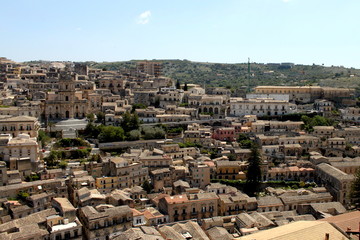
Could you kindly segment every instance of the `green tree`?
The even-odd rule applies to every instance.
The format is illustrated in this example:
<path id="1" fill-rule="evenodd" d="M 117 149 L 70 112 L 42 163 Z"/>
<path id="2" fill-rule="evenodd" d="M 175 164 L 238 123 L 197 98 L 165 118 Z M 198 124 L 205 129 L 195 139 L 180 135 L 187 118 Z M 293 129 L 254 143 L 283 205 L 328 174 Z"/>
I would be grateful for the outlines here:
<path id="1" fill-rule="evenodd" d="M 38 135 L 38 141 L 41 142 L 41 146 L 44 147 L 49 141 L 50 143 L 51 138 L 49 137 L 45 131 L 41 130 L 39 130 Z"/>
<path id="2" fill-rule="evenodd" d="M 105 120 L 105 113 L 101 112 L 99 112 L 96 114 L 97 118 L 97 122 L 104 124 Z"/>
<path id="3" fill-rule="evenodd" d="M 95 117 L 93 113 L 90 113 L 86 115 L 86 117 L 89 121 L 90 122 L 92 123 L 93 121 L 94 123 Z"/>
<path id="4" fill-rule="evenodd" d="M 92 155 L 91 155 L 90 159 L 88 160 L 92 162 L 96 162 L 100 163 L 101 162 L 101 158 L 100 154 L 94 154 Z"/>
<path id="5" fill-rule="evenodd" d="M 145 109 L 148 107 L 146 105 L 139 103 L 135 104 L 133 104 L 132 107 L 131 113 L 134 113 L 136 109 Z"/>
<path id="6" fill-rule="evenodd" d="M 97 126 L 92 123 L 92 122 L 89 122 L 86 127 L 85 126 L 84 133 L 83 133 L 86 137 L 93 138 L 97 138 L 100 133 L 103 126 Z"/>
<path id="7" fill-rule="evenodd" d="M 254 143 L 253 141 L 249 140 L 241 140 L 243 141 L 239 141 L 241 142 L 239 143 L 242 148 L 251 148 Z"/>
<path id="8" fill-rule="evenodd" d="M 110 142 L 123 141 L 125 137 L 124 134 L 124 130 L 120 127 L 108 126 L 104 126 L 101 128 L 101 132 L 98 136 L 98 137 L 99 142 Z"/>
<path id="9" fill-rule="evenodd" d="M 144 139 L 148 140 L 149 139 L 161 139 L 165 138 L 165 132 L 162 128 L 158 127 L 149 127 L 147 126 L 142 128 L 142 132 Z"/>
<path id="10" fill-rule="evenodd" d="M 58 166 L 62 169 L 66 169 L 66 168 L 68 164 L 66 161 L 63 161 L 59 162 Z"/>
<path id="11" fill-rule="evenodd" d="M 229 161 L 236 161 L 236 155 L 234 154 L 229 154 L 228 157 Z"/>
<path id="12" fill-rule="evenodd" d="M 17 199 L 22 200 L 20 201 L 24 201 L 31 195 L 29 193 L 25 192 L 19 192 L 17 195 Z"/>
<path id="13" fill-rule="evenodd" d="M 46 161 L 46 166 L 49 167 L 55 167 L 57 164 L 57 162 L 59 158 L 58 154 L 59 155 L 57 151 L 51 151 L 48 157 L 44 158 L 45 163 Z"/>
<path id="14" fill-rule="evenodd" d="M 153 191 L 153 186 L 150 184 L 148 180 L 145 180 L 142 185 L 142 187 L 148 194 L 151 193 L 152 189 Z"/>
<path id="15" fill-rule="evenodd" d="M 139 129 L 140 125 L 140 121 L 138 116 L 137 113 L 133 113 L 130 120 L 129 126 L 130 130 L 135 130 Z"/>
<path id="16" fill-rule="evenodd" d="M 355 177 L 351 185 L 349 196 L 352 204 L 357 208 L 360 206 L 360 168 L 358 168 L 355 174 Z"/>
<path id="17" fill-rule="evenodd" d="M 52 132 L 52 128 L 55 126 L 55 122 L 49 121 L 47 124 L 47 125 L 49 128 L 49 132 L 51 133 Z"/>
<path id="18" fill-rule="evenodd" d="M 176 89 L 180 89 L 181 87 L 180 86 L 180 82 L 181 81 L 177 80 L 176 85 Z"/>
<path id="19" fill-rule="evenodd" d="M 242 133 L 240 133 L 237 140 L 239 143 L 244 140 L 250 140 L 250 139 L 246 134 Z"/>
<path id="20" fill-rule="evenodd" d="M 155 132 L 155 137 L 153 138 L 157 139 L 161 139 L 165 138 L 165 132 L 162 128 L 156 127 L 154 128 Z"/>
<path id="21" fill-rule="evenodd" d="M 317 115 L 311 118 L 311 117 L 304 115 L 301 118 L 301 119 L 304 123 L 304 129 L 309 132 L 312 132 L 314 126 L 330 126 L 334 125 L 334 121 L 328 118 Z"/>
<path id="22" fill-rule="evenodd" d="M 127 140 L 131 141 L 135 141 L 140 139 L 141 135 L 141 132 L 138 130 L 131 130 L 128 134 Z"/>
<path id="23" fill-rule="evenodd" d="M 124 132 L 129 132 L 131 130 L 130 127 L 131 115 L 127 110 L 122 116 L 121 127 L 123 128 Z"/>
<path id="24" fill-rule="evenodd" d="M 251 153 L 250 157 L 248 161 L 248 166 L 246 174 L 246 181 L 245 190 L 248 194 L 252 196 L 258 191 L 262 175 L 261 172 L 261 158 L 259 150 L 257 145 L 253 144 L 251 148 Z"/>
<path id="25" fill-rule="evenodd" d="M 25 177 L 25 181 L 30 182 L 40 180 L 40 176 L 37 174 L 33 174 L 29 175 Z"/>
<path id="26" fill-rule="evenodd" d="M 154 107 L 158 108 L 160 105 L 160 98 L 161 97 L 157 96 L 155 98 L 154 104 L 153 102 Z"/>
<path id="27" fill-rule="evenodd" d="M 185 83 L 183 89 L 184 91 L 188 91 L 188 88 L 187 83 Z"/>
<path id="28" fill-rule="evenodd" d="M 130 114 L 128 111 L 123 114 L 123 118 L 121 122 L 121 127 L 123 128 L 124 132 L 128 134 L 130 131 L 139 129 L 140 125 L 140 121 L 138 116 L 137 113 Z"/>

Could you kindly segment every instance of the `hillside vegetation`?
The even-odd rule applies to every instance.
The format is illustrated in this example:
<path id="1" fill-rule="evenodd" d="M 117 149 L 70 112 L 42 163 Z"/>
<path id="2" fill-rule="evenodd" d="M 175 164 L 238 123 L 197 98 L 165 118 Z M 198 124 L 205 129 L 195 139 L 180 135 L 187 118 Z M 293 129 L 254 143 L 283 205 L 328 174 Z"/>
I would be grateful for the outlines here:
<path id="1" fill-rule="evenodd" d="M 360 84 L 360 69 L 351 68 L 347 68 L 340 66 L 333 66 L 329 67 L 318 65 L 293 65 L 291 68 L 289 65 L 271 64 L 251 63 L 250 77 L 248 77 L 248 67 L 247 63 L 229 64 L 201 62 L 194 62 L 186 60 L 151 60 L 161 62 L 163 66 L 163 75 L 178 80 L 182 83 L 194 83 L 209 86 L 215 86 L 233 88 L 250 85 L 252 87 L 260 85 L 314 85 L 334 87 L 358 88 Z M 112 62 L 85 62 L 92 68 L 97 68 L 109 70 L 116 70 L 134 68 L 139 60 L 130 60 L 132 61 Z"/>
<path id="2" fill-rule="evenodd" d="M 358 87 L 360 82 L 360 69 L 340 67 L 336 66 L 327 67 L 319 65 L 294 65 L 292 68 L 287 65 L 265 64 L 251 63 L 250 81 L 248 79 L 248 68 L 247 63 L 231 64 L 213 63 L 193 62 L 186 60 L 155 60 L 163 63 L 163 75 L 170 77 L 183 83 L 195 83 L 208 86 L 216 86 L 234 88 L 232 87 L 247 86 L 249 82 L 251 86 L 264 85 L 312 85 L 353 88 Z M 90 67 L 112 70 L 135 67 L 137 61 L 127 61 L 125 62 L 117 62 L 89 63 Z"/>

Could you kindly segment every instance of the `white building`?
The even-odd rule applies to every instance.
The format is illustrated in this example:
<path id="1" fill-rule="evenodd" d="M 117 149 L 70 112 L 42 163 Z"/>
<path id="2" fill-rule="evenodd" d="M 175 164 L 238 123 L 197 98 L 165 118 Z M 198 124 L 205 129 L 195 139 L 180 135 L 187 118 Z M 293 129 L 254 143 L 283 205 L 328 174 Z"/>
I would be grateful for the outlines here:
<path id="1" fill-rule="evenodd" d="M 278 115 L 283 115 L 292 113 L 296 112 L 296 105 L 284 100 L 264 99 L 252 99 L 234 98 L 230 98 L 230 115 L 237 116 L 254 115 L 258 116 L 271 115 L 269 116 Z"/>
<path id="2" fill-rule="evenodd" d="M 39 161 L 39 147 L 36 138 L 31 138 L 29 135 L 25 134 L 19 134 L 19 136 L 14 138 L 9 134 L 1 134 L 0 139 L 3 144 L 0 145 L 0 151 L 3 157 L 4 162 L 5 161 L 10 161 L 10 158 L 29 158 L 33 164 L 38 161 Z"/>
<path id="3" fill-rule="evenodd" d="M 350 107 L 348 108 L 339 110 L 341 111 L 341 113 L 342 119 L 347 121 L 356 122 L 360 122 L 360 108 Z"/>

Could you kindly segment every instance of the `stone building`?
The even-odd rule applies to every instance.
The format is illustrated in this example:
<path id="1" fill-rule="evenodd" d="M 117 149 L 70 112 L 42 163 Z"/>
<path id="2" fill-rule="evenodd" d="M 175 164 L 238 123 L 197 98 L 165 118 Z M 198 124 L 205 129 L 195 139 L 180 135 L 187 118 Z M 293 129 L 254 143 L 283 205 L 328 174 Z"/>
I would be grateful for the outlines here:
<path id="1" fill-rule="evenodd" d="M 215 129 L 212 137 L 217 140 L 224 141 L 232 142 L 236 140 L 235 129 L 234 127 L 223 127 Z"/>
<path id="2" fill-rule="evenodd" d="M 251 125 L 251 131 L 255 133 L 276 132 L 297 132 L 301 131 L 301 127 L 304 123 L 301 121 L 297 122 L 293 121 L 284 121 L 286 122 L 280 121 L 269 121 L 259 120 L 261 121 L 252 122 Z"/>
<path id="3" fill-rule="evenodd" d="M 215 118 L 224 118 L 228 115 L 228 111 L 229 109 L 228 104 L 229 100 L 227 95 L 202 95 L 199 101 L 196 101 L 189 105 L 198 108 L 198 113 L 200 114 L 204 114 L 208 115 L 209 114 Z"/>
<path id="4" fill-rule="evenodd" d="M 349 202 L 349 198 L 348 200 L 347 197 L 351 187 L 351 183 L 355 177 L 352 175 L 347 174 L 340 170 L 326 163 L 322 163 L 316 166 L 317 180 L 320 182 L 322 182 L 334 198 L 334 200 L 341 202 L 343 204 L 345 204 Z"/>
<path id="5" fill-rule="evenodd" d="M 247 168 L 247 163 L 242 161 L 231 161 L 226 160 L 222 161 L 216 161 L 216 178 L 219 179 L 230 179 L 234 180 L 243 179 L 245 178 L 245 174 L 244 172 Z"/>
<path id="6" fill-rule="evenodd" d="M 58 214 L 49 216 L 46 218 L 47 228 L 50 234 L 50 240 L 64 239 L 68 239 L 81 240 L 82 238 L 82 225 L 76 215 L 76 209 L 70 202 L 67 198 L 54 198 L 51 203 L 53 207 L 57 210 Z"/>
<path id="7" fill-rule="evenodd" d="M 271 115 L 269 116 L 276 115 L 283 115 L 293 113 L 296 111 L 296 105 L 283 100 L 263 99 L 253 99 L 232 98 L 230 101 L 230 114 L 234 116 L 244 116 L 249 114 L 258 116 Z"/>
<path id="8" fill-rule="evenodd" d="M 255 89 L 255 93 L 264 94 L 278 94 L 289 95 L 290 101 L 301 103 L 309 103 L 313 102 L 317 99 L 324 99 L 332 101 L 336 103 L 342 104 L 346 104 L 349 100 L 354 98 L 355 90 L 356 89 L 334 88 L 315 86 L 256 86 Z"/>
<path id="9" fill-rule="evenodd" d="M 88 112 L 88 103 L 87 99 L 83 99 L 82 92 L 76 90 L 75 85 L 76 83 L 73 76 L 65 73 L 60 75 L 59 84 L 59 88 L 57 92 L 49 92 L 47 98 L 45 102 L 45 109 L 44 113 L 45 119 L 59 119 L 80 118 L 84 118 Z"/>
<path id="10" fill-rule="evenodd" d="M 111 205 L 99 205 L 95 208 L 90 206 L 86 206 L 80 209 L 79 210 L 79 218 L 83 225 L 84 234 L 88 240 L 93 240 L 97 239 L 100 240 L 104 240 L 113 233 L 124 231 L 132 227 L 133 219 L 133 212 L 129 206 L 121 206 L 115 207 Z"/>
<path id="11" fill-rule="evenodd" d="M 225 216 L 238 214 L 245 211 L 251 211 L 256 210 L 257 206 L 257 201 L 255 197 L 250 197 L 247 195 L 239 191 L 227 194 L 218 194 L 219 198 L 219 215 L 221 216 Z"/>
<path id="12" fill-rule="evenodd" d="M 18 116 L 14 117 L 10 116 L 3 116 L 0 120 L 0 129 L 1 133 L 11 134 L 14 137 L 16 137 L 24 133 L 30 135 L 30 137 L 38 137 L 38 131 L 40 127 L 40 124 L 36 117 L 24 116 Z"/>
<path id="13" fill-rule="evenodd" d="M 209 193 L 188 194 L 190 195 L 188 196 L 185 194 L 164 197 L 159 200 L 159 210 L 169 216 L 169 221 L 172 222 L 182 220 L 187 220 L 195 218 L 199 219 L 211 217 L 218 215 L 218 201 L 219 197 L 214 193 Z"/>
<path id="14" fill-rule="evenodd" d="M 5 186 L 1 186 L 0 189 L 0 197 L 3 198 L 15 198 L 21 192 L 25 192 L 30 194 L 30 195 L 44 192 L 45 191 L 49 193 L 53 193 L 58 197 L 64 197 L 68 196 L 67 187 L 65 183 L 65 179 L 51 179 L 47 180 L 43 180 L 30 182 L 24 182 L 21 184 L 17 184 Z"/>
<path id="15" fill-rule="evenodd" d="M 26 134 L 21 134 L 17 137 L 13 138 L 11 136 L 5 137 L 6 141 L 7 141 L 6 145 L 2 146 L 0 144 L 0 150 L 1 154 L 0 155 L 4 161 L 9 162 L 16 159 L 21 159 L 28 158 L 30 161 L 34 166 L 32 167 L 35 167 L 39 160 L 39 147 L 36 138 L 30 138 L 30 136 Z M 1 138 L 2 136 L 0 135 L 0 139 L 4 139 L 5 138 Z"/>
<path id="16" fill-rule="evenodd" d="M 191 187 L 198 187 L 202 189 L 203 189 L 208 185 L 210 184 L 210 171 L 211 171 L 210 167 L 202 162 L 198 161 L 190 161 L 192 162 L 189 162 L 188 170 L 189 168 L 188 182 L 190 183 Z"/>
<path id="17" fill-rule="evenodd" d="M 156 77 L 160 76 L 162 72 L 162 67 L 161 63 L 149 61 L 142 61 L 137 64 L 137 70 L 140 72 L 145 73 L 150 75 L 154 75 Z"/>
<path id="18" fill-rule="evenodd" d="M 360 108 L 350 107 L 341 110 L 341 116 L 344 121 L 352 122 L 355 123 L 359 123 L 360 121 Z"/>

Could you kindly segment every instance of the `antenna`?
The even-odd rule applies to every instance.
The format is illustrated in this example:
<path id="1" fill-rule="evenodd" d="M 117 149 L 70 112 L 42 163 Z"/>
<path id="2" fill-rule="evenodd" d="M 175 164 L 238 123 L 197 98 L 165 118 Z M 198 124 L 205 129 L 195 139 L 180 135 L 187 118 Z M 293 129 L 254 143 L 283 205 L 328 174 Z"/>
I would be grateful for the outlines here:
<path id="1" fill-rule="evenodd" d="M 248 58 L 248 75 L 247 73 L 248 81 L 248 92 L 250 92 L 251 88 L 250 73 L 251 71 L 250 58 Z"/>

